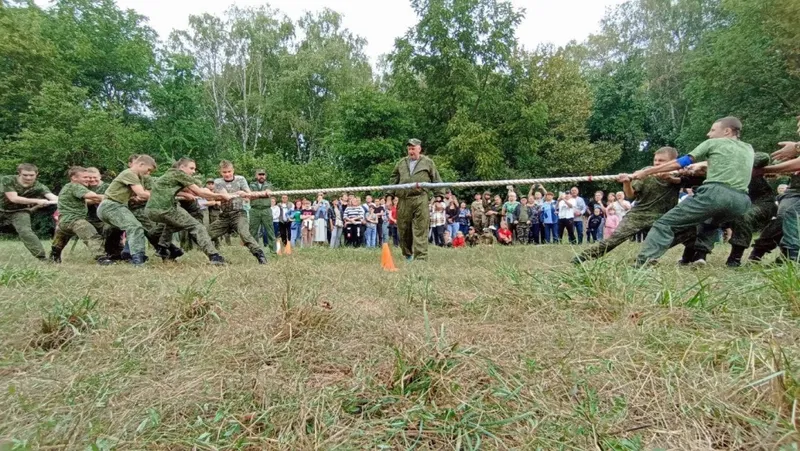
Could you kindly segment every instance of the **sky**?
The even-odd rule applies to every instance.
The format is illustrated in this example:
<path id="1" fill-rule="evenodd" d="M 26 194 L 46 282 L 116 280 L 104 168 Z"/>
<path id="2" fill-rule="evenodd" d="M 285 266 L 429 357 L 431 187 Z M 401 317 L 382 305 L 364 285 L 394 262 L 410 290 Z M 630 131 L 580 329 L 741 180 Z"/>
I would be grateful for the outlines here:
<path id="1" fill-rule="evenodd" d="M 150 26 L 157 31 L 163 41 L 173 29 L 185 29 L 188 24 L 188 16 L 208 12 L 219 16 L 233 4 L 240 7 L 259 6 L 266 3 L 296 20 L 307 11 L 317 11 L 327 7 L 342 14 L 344 26 L 367 40 L 366 53 L 374 65 L 380 55 L 392 52 L 395 38 L 403 35 L 418 21 L 408 0 L 272 0 L 268 2 L 261 0 L 238 0 L 234 2 L 215 0 L 117 0 L 117 4 L 124 9 L 132 9 L 149 18 Z M 551 43 L 557 46 L 563 45 L 574 39 L 580 41 L 599 29 L 599 23 L 607 8 L 620 4 L 623 0 L 511 0 L 515 7 L 526 9 L 526 17 L 517 31 L 518 40 L 525 47 L 531 49 L 542 43 Z"/>

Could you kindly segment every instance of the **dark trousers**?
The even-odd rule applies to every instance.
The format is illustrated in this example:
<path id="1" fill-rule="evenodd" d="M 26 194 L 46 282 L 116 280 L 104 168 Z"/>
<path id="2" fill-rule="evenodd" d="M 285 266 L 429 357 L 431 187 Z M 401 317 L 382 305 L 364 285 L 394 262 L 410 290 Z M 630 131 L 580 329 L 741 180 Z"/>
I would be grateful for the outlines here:
<path id="1" fill-rule="evenodd" d="M 551 224 L 543 224 L 544 236 L 544 243 L 558 242 L 559 240 L 557 233 L 557 226 L 556 222 Z"/>
<path id="2" fill-rule="evenodd" d="M 574 227 L 574 221 L 571 217 L 567 219 L 559 219 L 559 227 L 560 231 L 559 236 L 559 240 L 563 239 L 563 233 L 566 228 L 568 234 L 570 244 L 576 244 L 575 232 Z"/>
<path id="3" fill-rule="evenodd" d="M 536 243 L 534 244 L 539 244 L 543 242 L 542 236 L 543 230 L 541 223 L 533 223 L 530 227 L 529 238 L 529 242 Z"/>
<path id="4" fill-rule="evenodd" d="M 291 236 L 291 222 L 279 222 L 279 235 L 284 247 L 289 241 Z"/>
<path id="5" fill-rule="evenodd" d="M 399 237 L 398 233 L 397 226 L 396 224 L 389 224 L 389 235 L 395 247 L 399 246 Z"/>
<path id="6" fill-rule="evenodd" d="M 363 239 L 363 235 L 361 232 L 361 225 L 357 224 L 349 224 L 344 228 L 345 240 L 345 245 L 353 247 L 360 247 Z"/>
<path id="7" fill-rule="evenodd" d="M 574 220 L 574 229 L 575 233 L 577 236 L 577 240 L 578 244 L 583 244 L 584 225 L 583 221 L 581 217 L 576 217 Z"/>
<path id="8" fill-rule="evenodd" d="M 441 225 L 439 226 L 435 226 L 433 229 L 433 234 L 434 244 L 441 247 L 444 246 L 444 241 L 443 234 L 446 227 L 445 225 Z"/>

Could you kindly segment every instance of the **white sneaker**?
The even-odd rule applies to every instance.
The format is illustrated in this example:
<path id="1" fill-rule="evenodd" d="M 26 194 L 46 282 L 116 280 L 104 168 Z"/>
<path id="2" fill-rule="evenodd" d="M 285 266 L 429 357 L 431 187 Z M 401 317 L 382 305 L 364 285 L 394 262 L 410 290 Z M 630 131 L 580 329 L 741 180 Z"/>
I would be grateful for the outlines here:
<path id="1" fill-rule="evenodd" d="M 706 266 L 707 264 L 706 260 L 702 259 L 698 259 L 691 263 L 692 266 L 698 266 L 703 267 L 701 266 Z"/>

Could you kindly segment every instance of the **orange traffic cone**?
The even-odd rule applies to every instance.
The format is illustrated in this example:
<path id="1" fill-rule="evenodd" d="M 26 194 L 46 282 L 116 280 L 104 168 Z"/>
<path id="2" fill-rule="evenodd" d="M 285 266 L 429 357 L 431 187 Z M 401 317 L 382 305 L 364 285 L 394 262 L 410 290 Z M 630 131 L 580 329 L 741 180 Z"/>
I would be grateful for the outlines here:
<path id="1" fill-rule="evenodd" d="M 288 242 L 288 240 L 284 250 L 284 255 L 291 255 L 292 253 L 291 242 Z"/>
<path id="2" fill-rule="evenodd" d="M 394 272 L 398 270 L 397 269 L 394 264 L 390 249 L 388 243 L 384 243 L 382 247 L 381 263 L 381 267 L 386 271 Z"/>

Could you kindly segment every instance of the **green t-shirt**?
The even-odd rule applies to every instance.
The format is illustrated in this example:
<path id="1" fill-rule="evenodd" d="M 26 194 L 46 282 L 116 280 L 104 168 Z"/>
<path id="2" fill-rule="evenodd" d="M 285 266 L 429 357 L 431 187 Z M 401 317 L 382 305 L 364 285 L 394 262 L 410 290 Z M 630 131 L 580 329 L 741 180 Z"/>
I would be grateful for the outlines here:
<path id="1" fill-rule="evenodd" d="M 46 186 L 37 181 L 30 187 L 24 187 L 18 183 L 17 175 L 11 175 L 0 178 L 0 186 L 3 192 L 2 199 L 0 203 L 0 211 L 13 211 L 22 210 L 31 207 L 31 205 L 17 204 L 10 201 L 6 198 L 5 193 L 12 192 L 16 192 L 19 196 L 32 199 L 37 198 L 45 198 L 45 194 L 52 192 Z"/>
<path id="2" fill-rule="evenodd" d="M 750 182 L 754 159 L 754 151 L 752 146 L 739 140 L 728 138 L 707 139 L 688 154 L 693 157 L 695 162 L 708 161 L 708 171 L 705 183 L 723 183 L 732 188 L 746 193 Z"/>
<path id="3" fill-rule="evenodd" d="M 528 207 L 529 209 L 528 205 L 521 205 L 520 208 L 519 221 L 522 225 L 523 224 L 527 223 L 529 220 Z"/>
<path id="4" fill-rule="evenodd" d="M 105 193 L 107 198 L 116 202 L 127 205 L 134 194 L 131 188 L 134 185 L 142 185 L 143 183 L 140 176 L 131 169 L 126 169 L 119 174 L 111 183 Z"/>
<path id="5" fill-rule="evenodd" d="M 175 197 L 178 192 L 187 187 L 196 184 L 196 180 L 179 169 L 171 168 L 161 177 L 154 181 L 149 200 L 146 205 L 147 208 L 155 210 L 168 210 L 177 206 L 177 202 Z"/>
<path id="6" fill-rule="evenodd" d="M 94 187 L 89 187 L 89 189 L 93 192 L 97 194 L 105 194 L 107 190 L 110 185 L 104 181 L 100 181 L 102 182 L 98 185 Z"/>
<path id="7" fill-rule="evenodd" d="M 70 182 L 63 187 L 59 193 L 58 207 L 59 213 L 59 223 L 65 225 L 80 219 L 87 219 L 88 214 L 88 210 L 84 196 L 91 192 L 86 186 L 76 183 Z"/>
<path id="8" fill-rule="evenodd" d="M 631 185 L 636 195 L 634 205 L 631 210 L 642 213 L 651 213 L 659 215 L 663 215 L 677 205 L 681 185 L 671 183 L 661 180 L 656 177 L 647 177 L 643 179 L 631 181 Z"/>
<path id="9" fill-rule="evenodd" d="M 508 201 L 503 204 L 503 208 L 506 212 L 506 214 L 512 214 L 520 204 L 518 201 L 512 202 Z"/>
<path id="10" fill-rule="evenodd" d="M 147 201 L 135 200 L 132 196 L 128 203 L 128 209 L 133 210 L 146 207 Z M 151 192 L 153 185 L 153 179 L 150 175 L 146 175 L 141 177 L 141 183 L 144 189 Z"/>

